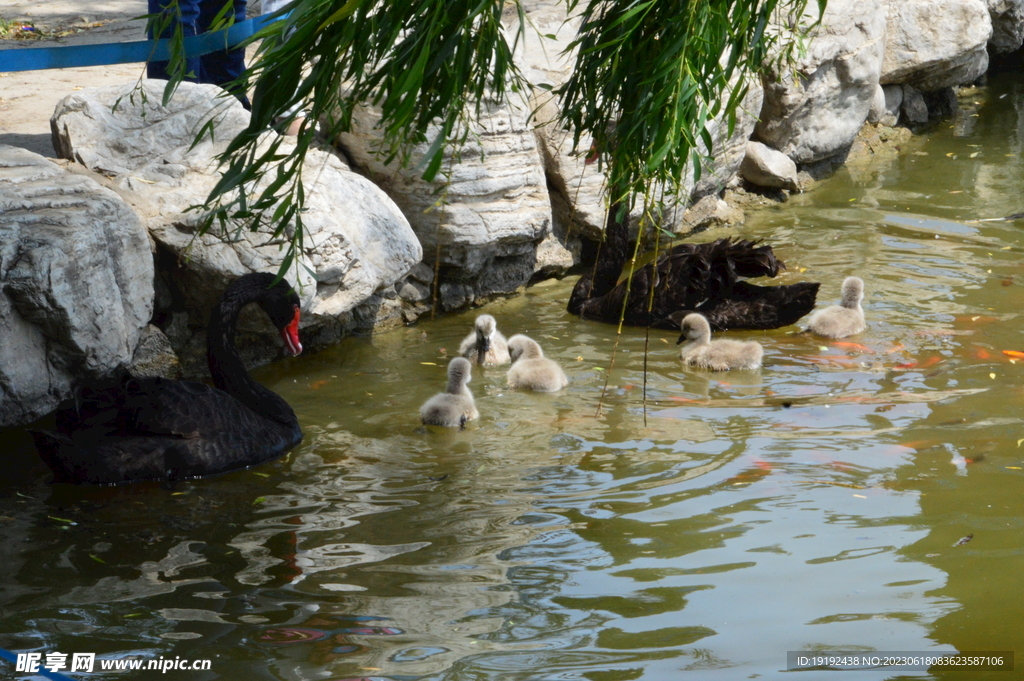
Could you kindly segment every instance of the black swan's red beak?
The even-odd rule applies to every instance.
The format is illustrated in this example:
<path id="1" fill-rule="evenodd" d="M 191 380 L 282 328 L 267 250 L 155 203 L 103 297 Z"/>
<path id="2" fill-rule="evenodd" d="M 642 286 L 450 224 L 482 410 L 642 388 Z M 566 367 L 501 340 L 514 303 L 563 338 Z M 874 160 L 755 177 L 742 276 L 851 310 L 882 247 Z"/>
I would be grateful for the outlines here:
<path id="1" fill-rule="evenodd" d="M 302 351 L 302 347 L 299 336 L 300 309 L 298 305 L 294 305 L 294 316 L 291 322 L 281 329 L 281 335 L 286 347 L 288 353 L 294 356 L 299 355 Z"/>

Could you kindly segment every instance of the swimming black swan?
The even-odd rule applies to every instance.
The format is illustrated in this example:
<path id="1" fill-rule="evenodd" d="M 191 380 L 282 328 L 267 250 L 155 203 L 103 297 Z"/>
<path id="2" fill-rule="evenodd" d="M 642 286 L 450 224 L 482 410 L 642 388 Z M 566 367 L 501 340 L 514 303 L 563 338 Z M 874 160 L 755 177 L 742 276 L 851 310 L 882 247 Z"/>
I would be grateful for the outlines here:
<path id="1" fill-rule="evenodd" d="M 628 284 L 629 293 L 625 308 L 624 322 L 631 325 L 678 329 L 682 318 L 692 312 L 702 313 L 714 330 L 737 329 L 772 329 L 792 324 L 813 309 L 819 284 L 810 282 L 770 287 L 756 286 L 743 281 L 739 277 L 775 276 L 786 265 L 776 258 L 770 246 L 751 241 L 726 238 L 703 244 L 680 243 L 658 258 L 656 270 L 651 263 L 637 269 L 630 282 L 619 280 L 633 250 L 628 240 L 627 213 L 614 204 L 610 210 L 603 244 L 594 271 L 581 277 L 571 294 L 567 308 L 570 313 L 589 319 L 619 323 Z M 647 311 L 651 284 L 655 287 L 652 311 Z"/>
<path id="2" fill-rule="evenodd" d="M 280 456 L 300 442 L 302 434 L 295 414 L 284 399 L 250 378 L 234 345 L 236 326 L 240 310 L 252 301 L 260 305 L 280 332 L 288 352 L 296 356 L 302 350 L 298 335 L 301 301 L 288 283 L 266 272 L 241 276 L 228 286 L 211 316 L 207 342 L 209 366 L 216 389 L 202 383 L 158 378 L 135 378 L 128 375 L 77 390 L 74 398 L 61 404 L 56 415 L 57 432 L 33 431 L 37 451 L 54 473 L 54 482 L 112 484 L 149 480 L 172 481 L 215 474 L 253 466 Z"/>

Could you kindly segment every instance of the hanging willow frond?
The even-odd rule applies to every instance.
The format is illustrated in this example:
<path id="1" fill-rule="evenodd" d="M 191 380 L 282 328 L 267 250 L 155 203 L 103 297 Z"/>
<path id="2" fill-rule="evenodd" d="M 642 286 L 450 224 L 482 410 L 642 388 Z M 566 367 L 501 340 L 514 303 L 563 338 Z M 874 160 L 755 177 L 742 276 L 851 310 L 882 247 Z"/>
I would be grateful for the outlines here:
<path id="1" fill-rule="evenodd" d="M 328 139 L 350 129 L 355 108 L 368 102 L 380 111 L 381 150 L 387 160 L 409 165 L 413 145 L 430 144 L 421 171 L 428 181 L 438 175 L 447 145 L 463 141 L 469 126 L 460 124 L 478 115 L 485 98 L 500 102 L 510 90 L 522 85 L 501 21 L 504 3 L 491 0 L 422 0 L 415 2 L 376 2 L 369 0 L 298 0 L 285 8 L 290 14 L 286 20 L 268 26 L 252 38 L 262 42 L 245 78 L 255 87 L 250 125 L 232 141 L 222 156 L 224 174 L 207 199 L 208 221 L 246 220 L 253 231 L 269 221 L 275 237 L 287 234 L 292 240 L 288 261 L 297 254 L 301 239 L 303 198 L 300 180 L 305 157 L 315 138 L 315 121 L 328 122 Z M 305 115 L 307 122 L 293 141 L 266 135 L 267 130 L 296 115 Z M 263 212 L 277 205 L 271 221 Z M 426 138 L 430 130 L 437 131 L 433 139 Z"/>
<path id="2" fill-rule="evenodd" d="M 303 162 L 315 139 L 314 121 L 329 121 L 329 139 L 350 129 L 355 108 L 368 102 L 380 110 L 381 150 L 387 160 L 409 165 L 414 145 L 428 145 L 421 173 L 429 181 L 439 173 L 446 148 L 463 142 L 485 98 L 498 102 L 525 84 L 513 61 L 514 44 L 528 25 L 518 0 L 295 0 L 283 9 L 288 18 L 266 27 L 253 37 L 260 48 L 241 85 L 254 91 L 251 123 L 222 154 L 224 175 L 206 200 L 207 227 L 214 221 L 263 229 L 289 241 L 285 267 L 302 251 L 304 193 L 301 184 Z M 588 0 L 582 10 L 583 23 L 573 44 L 577 60 L 568 81 L 558 91 L 561 98 L 560 123 L 574 131 L 576 147 L 585 133 L 591 135 L 609 176 L 610 199 L 628 206 L 656 186 L 678 189 L 686 172 L 700 173 L 699 140 L 710 151 L 709 120 L 724 115 L 731 131 L 739 104 L 747 90 L 738 75 L 762 69 L 778 36 L 767 31 L 773 11 L 798 18 L 808 0 Z M 308 117 L 293 143 L 265 132 L 301 111 Z M 505 10 L 519 12 L 518 32 L 509 34 L 500 21 Z M 579 11 L 581 0 L 564 0 L 570 13 Z M 823 13 L 825 0 L 816 0 Z"/>
<path id="3" fill-rule="evenodd" d="M 573 131 L 575 148 L 585 133 L 589 133 L 606 166 L 612 201 L 630 206 L 654 186 L 675 190 L 684 184 L 686 172 L 700 173 L 699 147 L 713 152 L 708 122 L 724 115 L 730 134 L 735 125 L 737 109 L 747 91 L 746 78 L 766 68 L 781 33 L 767 31 L 772 16 L 800 17 L 807 0 L 588 0 L 582 10 L 582 25 L 571 47 L 577 51 L 576 64 L 567 82 L 560 89 L 562 123 Z M 774 53 L 776 59 L 788 59 L 796 43 L 790 42 Z M 571 12 L 583 4 L 578 0 L 567 0 Z M 822 14 L 826 1 L 817 0 Z"/>

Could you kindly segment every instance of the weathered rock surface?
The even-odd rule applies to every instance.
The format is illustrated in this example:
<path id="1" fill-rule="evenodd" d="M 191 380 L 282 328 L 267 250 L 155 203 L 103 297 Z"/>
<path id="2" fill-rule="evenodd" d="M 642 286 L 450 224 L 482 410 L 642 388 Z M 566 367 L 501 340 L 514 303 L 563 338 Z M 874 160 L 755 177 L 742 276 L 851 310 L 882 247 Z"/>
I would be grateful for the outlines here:
<path id="1" fill-rule="evenodd" d="M 911 86 L 904 84 L 901 88 L 902 92 L 901 105 L 901 111 L 904 118 L 909 124 L 918 124 L 927 123 L 929 116 L 928 109 L 923 96 L 920 92 Z"/>
<path id="2" fill-rule="evenodd" d="M 439 253 L 444 280 L 464 286 L 468 303 L 495 295 L 511 294 L 525 285 L 535 271 L 537 247 L 551 230 L 551 211 L 546 182 L 536 139 L 527 120 L 528 110 L 509 104 L 484 104 L 481 114 L 457 160 L 449 157 L 442 165 L 442 172 L 448 175 L 431 182 L 424 181 L 415 166 L 427 149 L 426 144 L 415 150 L 411 169 L 384 164 L 375 153 L 379 140 L 375 126 L 379 115 L 366 107 L 355 114 L 352 131 L 341 136 L 340 143 L 357 167 L 387 192 L 409 220 L 429 262 Z M 436 131 L 426 135 L 431 140 Z"/>
<path id="3" fill-rule="evenodd" d="M 573 132 L 562 128 L 557 124 L 558 108 L 557 98 L 548 88 L 556 88 L 567 80 L 574 64 L 575 54 L 565 52 L 579 29 L 579 18 L 568 18 L 563 4 L 532 0 L 522 5 L 528 21 L 523 40 L 519 45 L 514 57 L 524 76 L 531 85 L 530 104 L 534 111 L 534 125 L 546 173 L 555 194 L 569 207 L 572 219 L 571 232 L 593 240 L 600 239 L 605 223 L 605 176 L 596 163 L 586 164 L 586 157 L 593 141 L 587 133 L 580 140 L 580 153 L 572 153 Z M 510 18 L 510 30 L 518 30 L 518 15 Z"/>
<path id="4" fill-rule="evenodd" d="M 587 163 L 584 155 L 572 152 L 573 133 L 560 127 L 556 121 L 558 110 L 554 96 L 540 90 L 535 97 L 537 127 L 536 131 L 543 157 L 544 167 L 553 189 L 552 194 L 556 194 L 568 208 L 565 219 L 571 219 L 572 231 L 593 240 L 599 240 L 603 232 L 606 216 L 604 193 L 606 188 L 606 177 L 597 163 Z M 589 150 L 593 139 L 588 135 L 583 135 L 580 144 L 581 148 Z"/>
<path id="5" fill-rule="evenodd" d="M 854 142 L 846 159 L 845 167 L 848 172 L 859 181 L 864 178 L 865 169 L 869 177 L 876 175 L 883 166 L 877 162 L 883 158 L 896 159 L 904 146 L 911 142 L 914 136 L 912 132 L 906 127 L 893 127 L 880 124 L 864 126 Z"/>
<path id="6" fill-rule="evenodd" d="M 156 326 L 149 324 L 143 330 L 141 334 L 129 367 L 129 371 L 133 376 L 142 377 L 156 377 L 177 378 L 181 373 L 180 362 L 167 336 Z"/>
<path id="7" fill-rule="evenodd" d="M 796 164 L 786 155 L 756 141 L 749 141 L 746 146 L 746 153 L 740 168 L 741 175 L 749 182 L 759 186 L 781 188 L 791 190 L 799 190 Z"/>
<path id="8" fill-rule="evenodd" d="M 886 108 L 885 93 L 882 85 L 878 85 L 875 90 L 871 98 L 870 108 L 868 113 L 867 122 L 873 124 L 878 123 L 886 114 Z"/>
<path id="9" fill-rule="evenodd" d="M 992 35 L 992 23 L 985 0 L 892 0 L 888 7 L 885 55 L 880 81 L 884 84 L 891 83 L 909 84 L 922 91 L 932 91 L 973 81 L 987 70 L 988 60 L 986 45 Z"/>
<path id="10" fill-rule="evenodd" d="M 143 81 L 142 95 L 130 84 L 80 91 L 61 101 L 51 122 L 59 153 L 107 176 L 136 210 L 167 257 L 161 258 L 176 307 L 172 311 L 187 310 L 193 327 L 201 328 L 220 293 L 230 280 L 249 271 L 277 271 L 286 252 L 264 232 L 252 233 L 230 222 L 222 234 L 196 234 L 200 216 L 187 208 L 202 203 L 220 177 L 215 158 L 248 122 L 248 112 L 216 86 L 183 83 L 166 108 L 160 105 L 163 82 Z M 333 155 L 311 149 L 302 174 L 306 178 L 305 247 L 288 274 L 303 300 L 304 327 L 333 324 L 378 290 L 390 287 L 423 258 L 420 245 L 399 208 L 378 188 L 359 174 L 352 173 Z M 252 314 L 242 328 L 270 330 L 262 315 Z M 213 135 L 192 147 L 196 133 L 214 119 Z"/>
<path id="11" fill-rule="evenodd" d="M 993 31 L 988 45 L 995 53 L 1007 53 L 1015 51 L 1024 44 L 1024 0 L 987 0 Z"/>
<path id="12" fill-rule="evenodd" d="M 582 246 L 581 239 L 577 236 L 568 234 L 556 218 L 553 222 L 552 230 L 537 247 L 535 270 L 535 274 L 545 277 L 559 276 L 565 273 L 580 261 Z"/>
<path id="13" fill-rule="evenodd" d="M 557 222 L 568 225 L 569 233 L 580 235 L 592 240 L 601 238 L 606 218 L 606 177 L 597 163 L 586 163 L 592 140 L 588 134 L 581 135 L 577 154 L 572 151 L 573 133 L 557 125 L 558 108 L 557 99 L 549 90 L 568 81 L 574 62 L 574 52 L 566 52 L 580 25 L 579 17 L 567 17 L 564 6 L 554 2 L 532 1 L 523 4 L 527 22 L 525 37 L 515 55 L 516 62 L 533 88 L 531 98 L 537 134 L 549 183 L 559 198 L 553 200 Z M 745 146 L 755 126 L 763 95 L 760 83 L 751 82 L 737 112 L 737 118 L 731 136 L 724 115 L 711 120 L 707 126 L 714 146 L 709 152 L 702 143 L 699 150 L 705 157 L 700 179 L 694 183 L 692 167 L 687 169 L 685 182 L 676 196 L 664 196 L 667 207 L 662 219 L 666 228 L 682 228 L 682 218 L 690 200 L 721 191 L 737 174 L 745 152 Z M 631 216 L 632 227 L 636 229 L 644 211 L 643 205 L 636 205 Z M 518 30 L 518 16 L 514 16 L 510 27 Z M 568 210 L 560 210 L 558 203 L 564 203 Z"/>
<path id="14" fill-rule="evenodd" d="M 153 309 L 153 257 L 145 230 L 128 205 L 116 194 L 88 178 L 70 174 L 52 162 L 23 149 L 0 145 L 0 381 L 0 426 L 29 422 L 53 410 L 68 395 L 75 380 L 99 377 L 129 363 Z"/>
<path id="15" fill-rule="evenodd" d="M 868 122 L 874 124 L 879 124 L 892 127 L 898 123 L 903 99 L 903 89 L 901 85 L 891 85 L 879 86 L 872 103 L 872 107 L 869 113 Z"/>
<path id="16" fill-rule="evenodd" d="M 686 211 L 678 233 L 684 235 L 692 234 L 712 228 L 742 223 L 745 217 L 744 212 L 716 195 L 707 195 L 698 200 Z"/>
<path id="17" fill-rule="evenodd" d="M 805 55 L 798 58 L 794 69 L 788 68 L 765 81 L 764 106 L 754 136 L 799 163 L 815 162 L 837 154 L 848 148 L 868 116 L 881 72 L 886 24 L 884 4 L 879 0 L 831 0 L 828 5 L 821 23 L 815 30 Z M 816 18 L 816 5 L 809 3 L 810 18 Z"/>

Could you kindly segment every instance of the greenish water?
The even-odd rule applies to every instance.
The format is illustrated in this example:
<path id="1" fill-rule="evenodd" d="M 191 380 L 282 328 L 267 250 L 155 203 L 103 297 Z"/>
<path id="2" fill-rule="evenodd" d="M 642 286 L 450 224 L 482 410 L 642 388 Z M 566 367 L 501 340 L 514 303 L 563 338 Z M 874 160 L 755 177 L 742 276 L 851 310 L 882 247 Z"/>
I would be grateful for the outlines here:
<path id="1" fill-rule="evenodd" d="M 967 223 L 1024 210 L 1024 88 L 999 80 L 976 97 L 979 112 L 906 144 L 902 155 L 850 167 L 782 206 L 751 215 L 739 234 L 766 237 L 790 266 L 779 282 L 822 281 L 821 302 L 836 303 L 842 278 L 853 273 L 865 278 L 868 331 L 841 344 L 779 331 L 733 334 L 763 342 L 766 366 L 759 372 L 715 374 L 682 370 L 673 333 L 651 331 L 644 406 L 644 332 L 626 328 L 609 372 L 615 327 L 582 321 L 563 312 L 572 281 L 546 283 L 488 309 L 505 333 L 530 333 L 565 368 L 572 384 L 554 396 L 508 392 L 502 368 L 477 370 L 471 383 L 482 417 L 463 431 L 426 430 L 418 424 L 418 406 L 444 385 L 445 364 L 473 323 L 474 312 L 435 320 L 266 367 L 257 376 L 293 404 L 307 436 L 289 457 L 260 468 L 164 489 L 152 484 L 113 489 L 54 488 L 24 435 L 10 432 L 0 497 L 0 646 L 9 650 L 212 660 L 212 671 L 177 675 L 197 679 L 675 679 L 775 678 L 786 666 L 786 651 L 1015 651 L 1024 669 L 1024 365 L 1001 351 L 1024 351 L 1024 222 Z M 856 678 L 1006 679 L 1007 672 L 933 671 L 860 671 Z M 154 678 L 151 670 L 120 678 Z M 799 678 L 835 677 L 818 670 Z"/>

